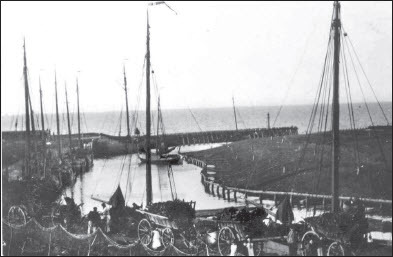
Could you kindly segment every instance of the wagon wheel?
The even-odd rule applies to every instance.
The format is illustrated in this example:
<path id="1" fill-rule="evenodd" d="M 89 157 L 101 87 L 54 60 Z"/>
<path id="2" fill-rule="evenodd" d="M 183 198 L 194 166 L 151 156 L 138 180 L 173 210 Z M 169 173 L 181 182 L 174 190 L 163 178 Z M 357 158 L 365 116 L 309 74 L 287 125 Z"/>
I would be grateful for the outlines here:
<path id="1" fill-rule="evenodd" d="M 138 227 L 138 237 L 141 243 L 145 246 L 149 245 L 151 243 L 152 239 L 152 228 L 150 223 L 147 219 L 143 219 L 139 222 Z"/>
<path id="2" fill-rule="evenodd" d="M 229 256 L 229 255 L 231 252 L 231 245 L 235 243 L 236 243 L 236 236 L 232 229 L 228 227 L 224 227 L 219 231 L 218 240 L 218 245 L 219 253 L 223 256 Z"/>
<path id="3" fill-rule="evenodd" d="M 162 238 L 162 243 L 164 246 L 166 248 L 174 243 L 174 235 L 172 231 L 173 230 L 169 228 L 165 228 L 162 232 L 161 240 Z"/>
<path id="4" fill-rule="evenodd" d="M 327 256 L 345 256 L 345 250 L 342 244 L 336 241 L 332 243 L 331 243 L 328 248 L 327 252 Z"/>
<path id="5" fill-rule="evenodd" d="M 27 215 L 24 209 L 20 206 L 13 206 L 9 209 L 8 216 L 8 222 L 13 225 L 23 225 L 27 223 Z"/>
<path id="6" fill-rule="evenodd" d="M 303 236 L 301 242 L 302 255 L 305 256 L 318 256 L 318 248 L 321 244 L 321 240 L 319 236 L 316 232 L 312 231 L 307 231 Z"/>

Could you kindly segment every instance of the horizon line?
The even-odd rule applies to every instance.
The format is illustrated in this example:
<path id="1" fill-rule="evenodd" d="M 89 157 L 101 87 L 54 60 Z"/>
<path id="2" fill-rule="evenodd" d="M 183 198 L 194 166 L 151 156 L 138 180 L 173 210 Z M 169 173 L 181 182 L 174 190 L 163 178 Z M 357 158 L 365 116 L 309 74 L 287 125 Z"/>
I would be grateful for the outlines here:
<path id="1" fill-rule="evenodd" d="M 274 105 L 236 105 L 236 108 L 250 108 L 263 107 L 278 108 L 288 106 L 311 106 L 314 104 L 308 103 L 304 104 L 304 103 L 300 104 L 296 104 Z M 233 106 L 219 106 L 215 107 L 190 107 L 168 108 L 162 108 L 162 111 L 182 110 L 193 109 L 191 110 L 204 109 L 218 109 L 233 108 Z M 82 113 L 102 113 L 119 112 L 122 110 L 117 110 L 111 109 L 113 110 L 109 110 L 87 111 L 82 111 Z M 9 113 L 2 113 L 1 116 L 8 116 L 19 115 L 19 113 L 15 113 L 11 112 Z M 385 104 L 393 104 L 393 101 L 381 101 L 378 103 Z M 367 104 L 378 104 L 377 100 L 371 102 L 367 102 Z M 359 104 L 363 105 L 366 103 L 362 102 L 354 102 L 351 104 Z M 56 113 L 52 112 L 47 112 L 43 113 L 46 115 L 50 114 L 54 115 Z M 341 102 L 340 105 L 345 104 L 347 104 L 347 102 Z M 140 109 L 142 110 L 138 110 L 138 112 L 144 111 L 144 109 Z M 135 112 L 135 110 L 131 110 L 130 113 Z M 62 114 L 67 112 L 61 112 L 58 114 Z M 156 109 L 151 111 L 156 112 Z M 38 113 L 36 112 L 37 115 L 39 115 L 39 111 Z M 70 113 L 74 113 L 76 112 L 72 112 Z"/>

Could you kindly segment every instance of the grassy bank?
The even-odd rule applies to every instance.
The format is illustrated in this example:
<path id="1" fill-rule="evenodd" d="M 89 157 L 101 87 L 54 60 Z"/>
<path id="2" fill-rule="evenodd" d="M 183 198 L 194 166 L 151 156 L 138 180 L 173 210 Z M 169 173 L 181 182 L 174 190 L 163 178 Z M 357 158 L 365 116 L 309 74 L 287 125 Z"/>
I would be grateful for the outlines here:
<path id="1" fill-rule="evenodd" d="M 330 176 L 331 154 L 331 148 L 330 135 L 314 134 L 309 137 L 307 148 L 305 145 L 308 136 L 303 135 L 250 139 L 237 142 L 221 147 L 187 154 L 190 156 L 203 160 L 209 164 L 216 164 L 217 179 L 225 185 L 253 189 L 279 191 L 290 191 L 329 194 L 331 190 Z M 375 132 L 364 130 L 357 130 L 356 133 L 358 145 L 356 145 L 352 131 L 345 131 L 340 135 L 341 147 L 340 172 L 340 195 L 392 199 L 392 130 L 386 130 Z M 323 162 L 318 161 L 323 154 Z M 356 156 L 356 147 L 359 153 L 358 158 Z M 380 154 L 382 148 L 384 155 Z"/>

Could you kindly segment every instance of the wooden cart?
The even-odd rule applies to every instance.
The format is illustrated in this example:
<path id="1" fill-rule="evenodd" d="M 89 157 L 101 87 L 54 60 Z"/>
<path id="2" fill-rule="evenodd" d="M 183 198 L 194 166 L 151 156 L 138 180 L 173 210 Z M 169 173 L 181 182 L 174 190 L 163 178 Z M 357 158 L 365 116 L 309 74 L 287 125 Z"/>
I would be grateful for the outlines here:
<path id="1" fill-rule="evenodd" d="M 162 245 L 165 249 L 170 245 L 175 244 L 175 239 L 179 238 L 184 246 L 188 251 L 190 253 L 198 253 L 198 244 L 197 233 L 194 225 L 191 226 L 185 230 L 179 228 L 175 221 L 170 221 L 167 217 L 155 214 L 140 210 L 136 210 L 140 213 L 143 214 L 145 218 L 140 221 L 138 225 L 138 237 L 140 241 L 143 245 L 148 247 L 152 243 L 152 238 L 153 230 L 159 231 Z"/>
<path id="2" fill-rule="evenodd" d="M 249 238 L 245 231 L 246 224 L 242 223 L 239 221 L 217 221 L 219 231 L 217 240 L 218 248 L 219 253 L 223 256 L 228 256 L 231 252 L 231 246 L 234 244 L 245 243 L 249 243 L 253 244 L 254 254 L 256 256 L 261 256 L 263 248 L 262 242 L 268 242 L 274 243 L 278 253 L 284 254 L 288 252 L 287 247 L 282 241 L 287 238 L 285 236 L 267 237 Z"/>
<path id="3" fill-rule="evenodd" d="M 303 256 L 322 256 L 326 254 L 326 256 L 344 256 L 352 254 L 352 248 L 351 244 L 349 240 L 353 233 L 357 227 L 353 227 L 346 232 L 344 232 L 338 228 L 328 230 L 321 227 L 316 223 L 312 221 L 309 221 L 305 223 L 308 225 L 309 229 L 303 236 L 301 240 L 301 251 Z"/>

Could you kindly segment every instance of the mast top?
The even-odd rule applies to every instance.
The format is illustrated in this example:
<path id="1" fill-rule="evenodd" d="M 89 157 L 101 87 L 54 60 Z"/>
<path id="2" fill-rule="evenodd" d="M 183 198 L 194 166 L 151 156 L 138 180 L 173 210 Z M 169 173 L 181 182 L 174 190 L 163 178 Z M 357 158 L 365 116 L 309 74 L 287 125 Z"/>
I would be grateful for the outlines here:
<path id="1" fill-rule="evenodd" d="M 332 27 L 342 28 L 341 27 L 341 14 L 340 16 L 341 9 L 341 5 L 339 1 L 335 1 L 334 4 L 333 19 L 332 23 Z"/>

